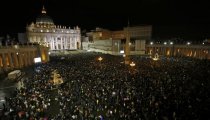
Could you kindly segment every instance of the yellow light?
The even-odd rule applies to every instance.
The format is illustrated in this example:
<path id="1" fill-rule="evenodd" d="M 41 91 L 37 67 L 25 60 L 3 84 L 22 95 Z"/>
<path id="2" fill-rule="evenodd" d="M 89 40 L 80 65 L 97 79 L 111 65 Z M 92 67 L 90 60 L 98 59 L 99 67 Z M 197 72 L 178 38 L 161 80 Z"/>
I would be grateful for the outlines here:
<path id="1" fill-rule="evenodd" d="M 154 61 L 157 61 L 159 59 L 157 58 L 153 58 Z"/>
<path id="2" fill-rule="evenodd" d="M 135 64 L 136 63 L 132 62 L 130 64 L 131 67 L 135 66 Z"/>
<path id="3" fill-rule="evenodd" d="M 158 53 L 156 53 L 154 58 L 151 58 L 155 61 L 159 60 L 159 56 Z"/>
<path id="4" fill-rule="evenodd" d="M 98 60 L 101 61 L 104 59 L 101 57 L 99 57 Z"/>

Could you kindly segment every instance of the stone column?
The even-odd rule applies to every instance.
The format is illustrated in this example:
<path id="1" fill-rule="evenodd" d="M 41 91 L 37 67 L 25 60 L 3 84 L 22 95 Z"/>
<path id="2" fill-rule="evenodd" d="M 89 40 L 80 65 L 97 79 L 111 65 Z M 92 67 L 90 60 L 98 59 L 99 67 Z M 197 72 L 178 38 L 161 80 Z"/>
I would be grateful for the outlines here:
<path id="1" fill-rule="evenodd" d="M 75 49 L 77 49 L 77 36 L 75 34 L 75 44 L 74 42 L 75 45 Z"/>
<path id="2" fill-rule="evenodd" d="M 65 49 L 67 49 L 67 37 L 65 37 Z"/>
<path id="3" fill-rule="evenodd" d="M 21 54 L 23 66 L 26 66 L 26 59 L 25 52 L 24 52 Z"/>
<path id="4" fill-rule="evenodd" d="M 31 55 L 31 59 L 33 65 L 34 62 L 34 57 L 35 59 L 34 52 L 35 51 L 31 51 L 30 53 Z"/>
<path id="5" fill-rule="evenodd" d="M 71 48 L 72 49 L 73 49 L 73 45 L 74 39 L 72 36 L 70 44 Z"/>
<path id="6" fill-rule="evenodd" d="M 61 41 L 60 45 L 61 47 L 61 51 L 63 48 L 63 37 L 61 37 L 61 38 L 60 42 Z"/>
<path id="7" fill-rule="evenodd" d="M 65 41 L 65 36 L 63 36 L 63 50 L 65 50 L 65 44 L 66 46 Z"/>
<path id="8" fill-rule="evenodd" d="M 1 66 L 2 64 L 2 58 L 0 53 L 0 73 L 4 72 L 3 71 L 3 67 L 2 69 L 3 66 Z M 1 44 L 1 43 L 0 42 L 0 44 Z"/>
<path id="9" fill-rule="evenodd" d="M 33 65 L 34 62 L 34 52 L 32 51 L 30 51 L 30 58 Z"/>
<path id="10" fill-rule="evenodd" d="M 56 37 L 53 37 L 54 41 L 54 49 L 58 49 L 56 48 L 57 46 L 56 47 L 57 40 L 56 42 Z"/>
<path id="11" fill-rule="evenodd" d="M 64 35 L 62 38 L 62 47 L 63 51 L 65 48 L 64 44 L 65 45 Z"/>
<path id="12" fill-rule="evenodd" d="M 33 64 L 31 63 L 31 59 L 30 55 L 31 57 L 30 52 L 31 51 L 27 52 L 28 58 L 27 57 L 28 62 L 28 66 L 29 65 Z"/>
<path id="13" fill-rule="evenodd" d="M 58 38 L 56 36 L 56 48 L 58 51 Z"/>
<path id="14" fill-rule="evenodd" d="M 193 48 L 193 57 L 196 58 L 197 57 L 196 53 L 197 55 L 196 51 L 196 47 L 194 50 Z"/>
<path id="15" fill-rule="evenodd" d="M 47 48 L 45 51 L 46 61 L 47 63 L 49 60 L 49 56 Z"/>
<path id="16" fill-rule="evenodd" d="M 160 47 L 160 55 L 163 55 L 163 47 Z"/>
<path id="17" fill-rule="evenodd" d="M 71 37 L 70 41 L 69 45 L 70 43 L 70 49 L 74 48 L 73 47 L 72 45 L 73 41 L 73 37 Z"/>
<path id="18" fill-rule="evenodd" d="M 25 62 L 26 66 L 28 66 L 28 55 L 26 51 L 24 54 Z"/>
<path id="19" fill-rule="evenodd" d="M 71 50 L 72 49 L 74 48 L 73 44 L 74 40 L 74 37 L 71 38 L 71 44 L 70 42 L 71 46 Z"/>
<path id="20" fill-rule="evenodd" d="M 44 37 L 45 46 L 50 47 L 48 46 L 48 42 L 47 39 L 48 41 L 47 37 L 48 36 Z"/>
<path id="21" fill-rule="evenodd" d="M 55 49 L 55 39 L 53 35 L 52 38 L 52 42 L 53 40 L 52 46 L 54 47 L 52 47 L 54 51 Z"/>
<path id="22" fill-rule="evenodd" d="M 2 53 L 2 58 L 3 68 L 6 72 L 7 70 L 7 64 L 6 61 L 7 63 L 5 53 Z"/>
<path id="23" fill-rule="evenodd" d="M 164 56 L 168 55 L 167 54 L 167 47 L 164 46 Z"/>
<path id="24" fill-rule="evenodd" d="M 72 49 L 71 42 L 72 44 L 72 36 L 70 36 L 68 40 L 68 41 L 69 48 L 67 49 Z"/>
<path id="25" fill-rule="evenodd" d="M 78 48 L 79 49 L 81 49 L 81 43 L 80 40 L 81 42 L 80 38 L 81 40 L 80 35 L 77 35 Z M 118 42 L 117 41 L 117 43 L 118 43 Z M 76 44 L 77 44 L 77 43 L 76 42 Z"/>
<path id="26" fill-rule="evenodd" d="M 18 55 L 19 67 L 20 69 L 23 65 L 23 62 L 22 57 L 23 59 L 22 54 L 23 53 L 19 53 Z"/>
<path id="27" fill-rule="evenodd" d="M 70 41 L 70 37 L 68 36 L 66 40 L 67 44 L 67 48 L 69 51 L 70 47 L 70 43 L 69 45 Z"/>
<path id="28" fill-rule="evenodd" d="M 66 37 L 64 35 L 63 40 L 63 49 L 66 49 Z"/>
<path id="29" fill-rule="evenodd" d="M 51 35 L 51 48 L 49 49 L 54 50 L 54 39 Z"/>
<path id="30" fill-rule="evenodd" d="M 19 67 L 18 56 L 17 58 L 17 53 L 15 53 L 17 52 L 13 53 L 13 60 L 15 68 L 18 68 Z"/>
<path id="31" fill-rule="evenodd" d="M 71 49 L 73 48 L 72 43 L 74 39 L 72 36 L 70 39 L 70 44 L 69 42 L 70 46 L 70 50 Z"/>
<path id="32" fill-rule="evenodd" d="M 74 43 L 75 41 L 74 45 L 74 49 L 77 49 L 77 39 L 75 35 Z"/>
<path id="33" fill-rule="evenodd" d="M 199 49 L 199 59 L 203 58 L 202 57 L 201 53 L 201 49 Z"/>
<path id="34" fill-rule="evenodd" d="M 32 52 L 31 50 L 30 55 L 31 53 L 30 58 L 33 65 L 34 62 L 35 54 L 33 50 Z"/>
<path id="35" fill-rule="evenodd" d="M 26 52 L 27 56 L 27 60 L 28 64 L 29 65 L 33 64 L 31 62 L 30 52 Z"/>
<path id="36" fill-rule="evenodd" d="M 53 45 L 54 39 L 53 41 L 52 36 L 50 36 L 50 50 L 53 50 Z"/>
<path id="37" fill-rule="evenodd" d="M 37 54 L 38 54 L 36 50 L 32 52 L 34 53 L 34 58 L 38 57 Z"/>
<path id="38" fill-rule="evenodd" d="M 24 51 L 21 55 L 22 59 L 23 66 L 27 66 L 26 63 L 26 56 Z"/>
<path id="39" fill-rule="evenodd" d="M 13 53 L 8 53 L 9 64 L 11 69 L 15 68 L 14 67 L 13 58 L 12 60 L 12 55 L 11 54 Z"/>
<path id="40" fill-rule="evenodd" d="M 66 49 L 66 44 L 65 35 L 63 38 L 63 49 Z"/>
<path id="41" fill-rule="evenodd" d="M 32 42 L 37 42 L 37 36 L 35 35 L 33 39 L 34 41 Z"/>

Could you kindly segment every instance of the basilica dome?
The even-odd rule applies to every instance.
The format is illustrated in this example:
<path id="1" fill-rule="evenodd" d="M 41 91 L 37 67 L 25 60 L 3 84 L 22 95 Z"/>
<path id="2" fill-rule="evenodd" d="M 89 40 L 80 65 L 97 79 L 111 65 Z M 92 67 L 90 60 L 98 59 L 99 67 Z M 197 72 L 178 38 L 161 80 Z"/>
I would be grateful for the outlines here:
<path id="1" fill-rule="evenodd" d="M 36 24 L 43 24 L 54 25 L 54 23 L 51 17 L 46 14 L 46 11 L 44 7 L 43 8 L 41 14 L 42 15 L 39 15 L 36 19 Z"/>

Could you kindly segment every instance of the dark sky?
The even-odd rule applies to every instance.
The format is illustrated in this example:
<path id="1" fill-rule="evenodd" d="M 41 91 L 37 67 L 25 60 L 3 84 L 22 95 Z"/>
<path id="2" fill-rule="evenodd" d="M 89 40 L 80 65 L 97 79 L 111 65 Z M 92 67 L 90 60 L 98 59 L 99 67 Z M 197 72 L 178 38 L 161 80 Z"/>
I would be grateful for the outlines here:
<path id="1" fill-rule="evenodd" d="M 56 0 L 7 0 L 6 3 L 1 3 L 0 12 L 1 17 L 0 28 L 0 34 L 11 33 L 24 32 L 25 30 L 26 24 L 32 22 L 30 21 L 35 21 L 36 15 L 37 17 L 40 13 L 44 3 L 48 15 L 54 20 L 55 24 L 60 25 L 64 25 L 72 27 L 78 25 L 82 30 L 86 29 L 88 30 L 93 29 L 96 27 L 101 27 L 109 29 L 121 29 L 127 25 L 128 17 L 131 25 L 137 25 L 146 24 L 153 25 L 153 38 L 160 39 L 167 39 L 177 37 L 187 39 L 204 39 L 210 36 L 210 2 L 201 0 L 194 1 L 188 0 L 121 0 Z"/>

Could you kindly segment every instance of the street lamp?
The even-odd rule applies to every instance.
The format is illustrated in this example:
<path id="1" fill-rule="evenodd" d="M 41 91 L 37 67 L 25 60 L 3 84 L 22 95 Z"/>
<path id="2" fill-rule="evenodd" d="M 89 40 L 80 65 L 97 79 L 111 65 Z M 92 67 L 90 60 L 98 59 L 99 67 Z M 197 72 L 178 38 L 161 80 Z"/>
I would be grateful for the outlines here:
<path id="1" fill-rule="evenodd" d="M 100 57 L 98 59 L 100 63 L 100 68 L 101 66 L 101 62 L 103 59 L 104 58 Z"/>
<path id="2" fill-rule="evenodd" d="M 157 52 L 154 57 L 155 58 L 151 58 L 155 61 L 159 60 L 159 56 Z"/>
<path id="3" fill-rule="evenodd" d="M 172 45 L 172 55 L 170 56 L 174 57 L 174 43 L 172 42 L 170 42 L 170 45 Z"/>
<path id="4" fill-rule="evenodd" d="M 130 63 L 131 68 L 130 72 L 132 73 L 130 74 L 135 74 L 135 71 L 136 73 L 134 66 L 137 65 L 133 62 Z M 126 75 L 126 77 L 127 77 L 127 76 Z"/>
<path id="5" fill-rule="evenodd" d="M 134 61 L 133 63 L 132 61 L 130 64 L 131 67 L 134 67 L 135 65 Z"/>
<path id="6" fill-rule="evenodd" d="M 103 59 L 104 58 L 100 57 L 97 59 L 101 62 Z"/>

